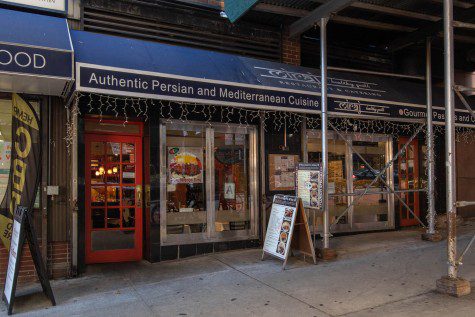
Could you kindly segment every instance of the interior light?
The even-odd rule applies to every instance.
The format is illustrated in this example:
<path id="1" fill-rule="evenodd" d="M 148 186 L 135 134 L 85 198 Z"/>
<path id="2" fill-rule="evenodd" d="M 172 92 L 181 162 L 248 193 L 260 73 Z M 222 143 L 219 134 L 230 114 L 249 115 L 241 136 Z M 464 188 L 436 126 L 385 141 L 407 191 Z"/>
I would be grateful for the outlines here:
<path id="1" fill-rule="evenodd" d="M 117 173 L 118 171 L 117 167 L 113 167 L 112 171 L 114 172 L 112 173 Z"/>
<path id="2" fill-rule="evenodd" d="M 100 172 L 98 171 L 96 171 L 95 174 L 96 176 L 100 176 Z"/>
<path id="3" fill-rule="evenodd" d="M 102 174 L 103 174 L 105 170 L 104 171 L 104 167 L 100 167 L 99 169 L 99 173 Z"/>
<path id="4" fill-rule="evenodd" d="M 108 175 L 111 175 L 112 174 L 112 170 L 110 169 L 108 169 L 107 172 Z"/>

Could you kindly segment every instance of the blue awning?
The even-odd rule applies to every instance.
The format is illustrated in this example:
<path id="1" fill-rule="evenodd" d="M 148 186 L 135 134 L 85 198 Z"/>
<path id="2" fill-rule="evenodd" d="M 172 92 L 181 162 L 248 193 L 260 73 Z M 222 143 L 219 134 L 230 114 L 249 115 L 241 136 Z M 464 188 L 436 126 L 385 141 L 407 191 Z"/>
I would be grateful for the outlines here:
<path id="1" fill-rule="evenodd" d="M 53 95 L 60 95 L 64 93 L 65 87 L 73 78 L 73 50 L 68 25 L 66 19 L 12 10 L 0 9 L 0 90 L 29 93 Z"/>
<path id="2" fill-rule="evenodd" d="M 246 107 L 258 109 L 286 110 L 310 113 L 320 113 L 321 84 L 318 70 L 215 52 L 80 31 L 71 31 L 75 53 L 77 81 L 75 88 L 79 91 L 123 96 Z M 329 112 L 335 115 L 393 120 L 423 120 L 426 116 L 426 100 L 424 83 L 411 81 L 407 79 L 348 72 L 330 71 L 328 83 L 329 101 Z M 434 120 L 442 123 L 444 119 L 443 96 L 442 91 L 434 89 Z M 459 123 L 472 124 L 470 115 L 463 110 L 457 115 Z"/>

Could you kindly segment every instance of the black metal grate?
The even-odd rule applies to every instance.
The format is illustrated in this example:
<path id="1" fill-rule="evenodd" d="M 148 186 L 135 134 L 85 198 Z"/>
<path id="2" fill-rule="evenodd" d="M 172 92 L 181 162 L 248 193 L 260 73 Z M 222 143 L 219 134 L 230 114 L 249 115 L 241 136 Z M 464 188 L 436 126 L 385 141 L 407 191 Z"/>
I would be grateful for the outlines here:
<path id="1" fill-rule="evenodd" d="M 154 3 L 135 1 L 94 1 L 85 1 L 83 13 L 83 30 L 165 43 L 205 49 L 276 61 L 280 60 L 281 52 L 281 33 L 279 29 L 275 29 L 264 26 L 246 25 L 233 26 L 225 19 L 219 18 L 219 12 L 190 10 L 175 8 L 169 4 L 158 2 Z"/>

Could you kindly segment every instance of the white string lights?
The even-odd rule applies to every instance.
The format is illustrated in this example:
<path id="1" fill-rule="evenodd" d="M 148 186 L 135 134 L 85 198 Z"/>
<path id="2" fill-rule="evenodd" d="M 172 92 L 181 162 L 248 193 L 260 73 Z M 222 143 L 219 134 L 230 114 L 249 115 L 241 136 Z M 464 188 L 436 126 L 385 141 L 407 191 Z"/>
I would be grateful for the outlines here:
<path id="1" fill-rule="evenodd" d="M 153 115 L 166 120 L 179 120 L 183 122 L 198 120 L 204 121 L 210 125 L 214 122 L 229 124 L 237 124 L 245 126 L 259 124 L 259 118 L 263 117 L 264 130 L 283 131 L 285 125 L 289 133 L 298 133 L 305 117 L 309 129 L 320 129 L 321 119 L 319 114 L 306 115 L 293 112 L 266 110 L 257 110 L 240 107 L 233 107 L 177 102 L 139 98 L 121 97 L 108 95 L 81 93 L 77 92 L 74 101 L 70 107 L 70 118 L 75 115 L 81 115 L 80 108 L 85 109 L 87 114 L 98 116 L 100 120 L 111 117 L 122 119 L 125 126 L 131 118 L 138 118 L 147 122 Z M 389 121 L 334 117 L 330 117 L 332 125 L 341 132 L 370 136 L 374 134 L 382 134 L 391 135 L 397 139 L 401 136 L 409 135 L 415 131 L 421 123 L 405 123 Z M 473 129 L 456 127 L 456 142 L 471 143 L 475 142 L 475 134 Z M 76 132 L 72 127 L 72 122 L 68 119 L 67 126 L 67 141 L 68 152 Z M 444 134 L 444 126 L 434 125 L 434 138 Z"/>

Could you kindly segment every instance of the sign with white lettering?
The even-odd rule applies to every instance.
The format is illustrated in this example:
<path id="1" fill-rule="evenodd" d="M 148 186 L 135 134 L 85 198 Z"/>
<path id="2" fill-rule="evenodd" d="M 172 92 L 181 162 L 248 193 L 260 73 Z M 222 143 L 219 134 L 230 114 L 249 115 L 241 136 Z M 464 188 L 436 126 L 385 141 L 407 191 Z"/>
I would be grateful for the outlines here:
<path id="1" fill-rule="evenodd" d="M 66 13 L 67 9 L 67 0 L 0 0 L 0 3 L 3 2 L 8 4 L 21 6 L 55 12 Z"/>
<path id="2" fill-rule="evenodd" d="M 72 78 L 72 53 L 65 51 L 16 45 L 6 44 L 0 43 L 0 73 L 25 74 L 70 79 Z"/>

